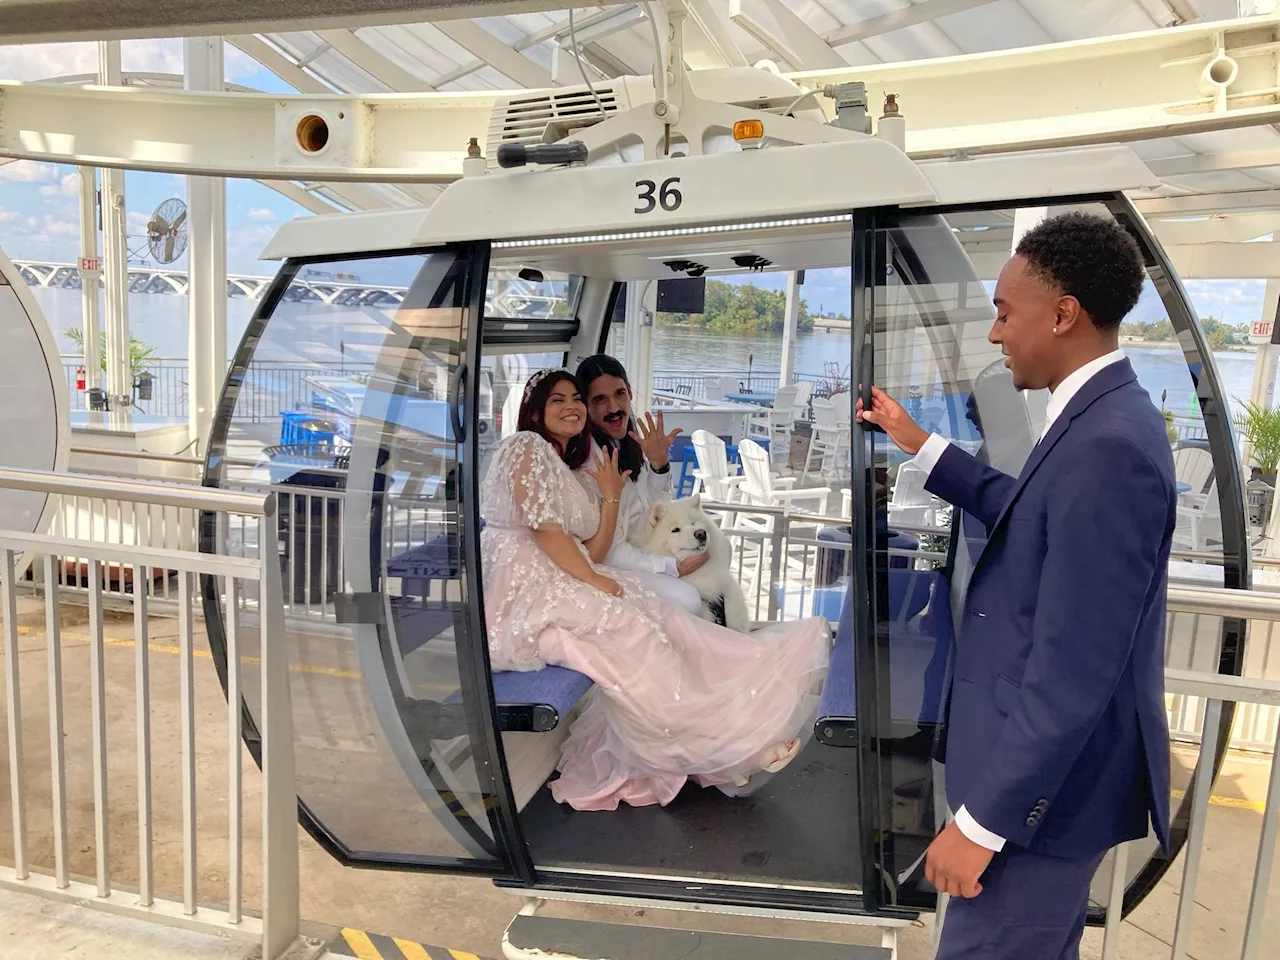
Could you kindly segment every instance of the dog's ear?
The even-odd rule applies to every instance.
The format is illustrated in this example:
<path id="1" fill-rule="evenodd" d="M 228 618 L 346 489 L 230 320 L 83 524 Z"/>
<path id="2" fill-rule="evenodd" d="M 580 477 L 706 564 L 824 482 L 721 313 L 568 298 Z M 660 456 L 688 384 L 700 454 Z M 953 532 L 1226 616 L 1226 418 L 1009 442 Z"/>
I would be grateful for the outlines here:
<path id="1" fill-rule="evenodd" d="M 690 499 L 691 506 L 696 510 L 701 510 L 701 493 L 692 496 Z"/>
<path id="2" fill-rule="evenodd" d="M 647 527 L 649 531 L 653 530 L 660 520 L 664 512 L 664 508 L 662 504 L 656 504 L 651 507 L 648 517 Z"/>

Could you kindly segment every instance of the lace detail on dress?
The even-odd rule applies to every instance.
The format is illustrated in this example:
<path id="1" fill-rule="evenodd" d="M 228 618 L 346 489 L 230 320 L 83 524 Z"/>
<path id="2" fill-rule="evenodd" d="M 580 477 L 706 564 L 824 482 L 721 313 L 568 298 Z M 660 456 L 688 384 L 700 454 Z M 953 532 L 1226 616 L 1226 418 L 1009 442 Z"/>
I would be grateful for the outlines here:
<path id="1" fill-rule="evenodd" d="M 638 578 L 592 563 L 593 568 L 621 583 L 624 597 L 610 596 L 564 572 L 533 542 L 532 530 L 560 528 L 576 540 L 585 555 L 582 542 L 594 535 L 599 524 L 599 507 L 594 496 L 560 458 L 552 445 L 536 434 L 522 431 L 503 441 L 493 456 L 481 490 L 481 506 L 486 525 L 481 541 L 485 612 L 493 669 L 530 671 L 562 659 L 539 650 L 539 642 L 548 627 L 557 627 L 577 637 L 604 637 L 615 631 L 638 626 L 654 631 L 663 645 L 670 643 L 664 628 L 652 611 L 659 608 L 659 600 Z"/>
<path id="2" fill-rule="evenodd" d="M 552 445 L 534 432 L 519 432 L 500 444 L 490 464 L 481 493 L 482 510 L 487 522 L 501 526 L 515 526 L 533 529 L 560 529 L 582 540 L 592 536 L 598 523 L 598 512 L 583 489 L 580 497 L 564 482 L 569 472 Z"/>

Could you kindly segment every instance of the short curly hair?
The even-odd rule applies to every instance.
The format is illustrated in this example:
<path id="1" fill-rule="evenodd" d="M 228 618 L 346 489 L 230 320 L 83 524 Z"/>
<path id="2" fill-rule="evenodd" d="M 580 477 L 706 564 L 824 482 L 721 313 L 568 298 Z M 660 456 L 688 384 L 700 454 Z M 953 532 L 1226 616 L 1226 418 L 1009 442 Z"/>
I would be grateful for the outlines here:
<path id="1" fill-rule="evenodd" d="M 1028 261 L 1033 273 L 1046 283 L 1077 299 L 1097 328 L 1116 329 L 1138 302 L 1145 277 L 1143 257 L 1134 238 L 1113 219 L 1076 212 L 1071 212 L 1047 219 L 1026 233 L 1018 243 L 1015 253 Z"/>

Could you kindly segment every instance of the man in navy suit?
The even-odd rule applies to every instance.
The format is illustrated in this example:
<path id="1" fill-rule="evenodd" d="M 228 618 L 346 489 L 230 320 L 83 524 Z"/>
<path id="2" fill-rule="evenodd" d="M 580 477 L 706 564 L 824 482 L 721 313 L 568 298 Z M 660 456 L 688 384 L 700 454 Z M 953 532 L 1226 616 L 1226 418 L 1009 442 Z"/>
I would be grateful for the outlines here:
<path id="1" fill-rule="evenodd" d="M 1016 479 L 984 464 L 936 435 L 927 435 L 886 393 L 874 388 L 869 412 L 859 407 L 859 418 L 877 426 L 929 473 L 927 489 L 983 521 L 990 535 L 972 573 L 957 639 L 950 691 L 945 763 L 947 800 L 955 816 L 928 848 L 925 876 L 950 896 L 938 960 L 1075 960 L 1083 929 L 1091 879 L 1109 847 L 1148 835 L 1148 822 L 1168 849 L 1169 754 L 1163 680 L 1166 572 L 1175 520 L 1176 486 L 1165 425 L 1118 346 L 1119 326 L 1138 300 L 1145 273 L 1136 243 L 1114 221 L 1073 213 L 1047 220 L 1025 234 L 1000 276 L 993 296 L 998 315 L 988 339 L 1000 345 L 1017 389 L 1050 389 L 1046 428 Z"/>

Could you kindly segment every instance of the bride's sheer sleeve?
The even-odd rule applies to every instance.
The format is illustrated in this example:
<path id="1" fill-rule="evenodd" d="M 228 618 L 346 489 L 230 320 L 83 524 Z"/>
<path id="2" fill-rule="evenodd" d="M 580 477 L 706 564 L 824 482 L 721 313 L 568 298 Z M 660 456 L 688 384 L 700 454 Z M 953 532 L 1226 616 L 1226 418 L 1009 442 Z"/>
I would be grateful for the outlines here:
<path id="1" fill-rule="evenodd" d="M 503 441 L 492 460 L 481 492 L 482 511 L 487 521 L 500 524 L 524 526 L 537 530 L 558 529 L 569 532 L 569 520 L 563 473 L 559 468 L 559 459 L 555 449 L 545 440 L 532 432 L 520 432 Z"/>

